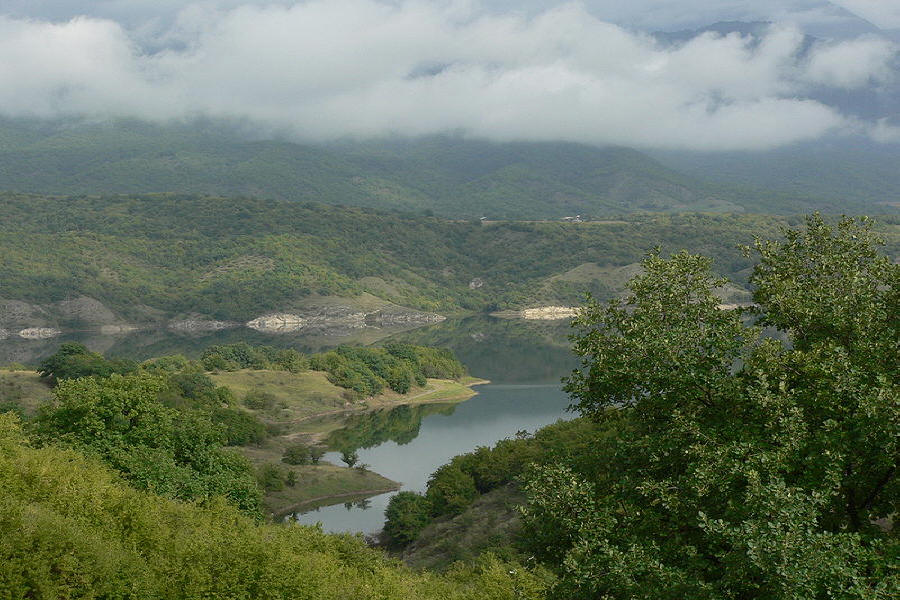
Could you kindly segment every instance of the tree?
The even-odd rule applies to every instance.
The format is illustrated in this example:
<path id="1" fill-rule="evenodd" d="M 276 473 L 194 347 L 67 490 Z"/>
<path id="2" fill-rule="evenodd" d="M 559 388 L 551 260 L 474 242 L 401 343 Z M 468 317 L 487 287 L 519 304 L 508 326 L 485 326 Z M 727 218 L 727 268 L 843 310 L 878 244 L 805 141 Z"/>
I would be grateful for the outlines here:
<path id="1" fill-rule="evenodd" d="M 307 445 L 300 443 L 294 444 L 286 448 L 281 460 L 285 463 L 292 465 L 304 465 L 310 463 L 310 449 Z"/>
<path id="2" fill-rule="evenodd" d="M 387 543 L 396 548 L 402 548 L 415 541 L 419 534 L 430 522 L 431 504 L 423 495 L 408 491 L 402 491 L 391 497 L 385 512 L 386 521 L 383 530 L 383 534 Z"/>
<path id="3" fill-rule="evenodd" d="M 206 414 L 194 411 L 179 411 L 165 406 L 157 399 L 166 384 L 162 378 L 144 375 L 113 375 L 106 378 L 95 377 L 61 380 L 54 391 L 54 401 L 43 407 L 34 425 L 35 441 L 44 444 L 62 444 L 96 455 L 118 471 L 135 486 L 178 499 L 202 500 L 224 495 L 248 513 L 258 512 L 260 504 L 260 493 L 253 479 L 249 462 L 244 457 L 221 449 L 225 438 L 222 427 L 211 422 Z"/>
<path id="4" fill-rule="evenodd" d="M 560 569 L 559 597 L 591 598 L 888 598 L 900 593 L 900 577 L 895 569 L 900 545 L 884 524 L 897 511 L 900 408 L 898 389 L 898 267 L 879 254 L 868 224 L 846 219 L 835 227 L 812 215 L 803 231 L 787 231 L 783 242 L 758 241 L 752 250 L 761 259 L 752 276 L 758 323 L 780 328 L 780 339 L 762 337 L 757 326 L 744 324 L 741 312 L 720 309 L 712 289 L 721 282 L 710 274 L 708 259 L 681 253 L 665 261 L 656 252 L 643 261 L 644 273 L 630 282 L 628 299 L 606 305 L 590 302 L 576 323 L 575 352 L 582 357 L 582 367 L 569 378 L 566 386 L 580 413 L 616 426 L 621 434 L 596 441 L 592 473 L 564 464 L 539 468 L 527 486 L 530 501 L 524 517 L 536 551 Z"/>
<path id="5" fill-rule="evenodd" d="M 117 359 L 106 359 L 100 354 L 89 351 L 84 345 L 74 342 L 66 342 L 61 345 L 57 352 L 47 358 L 40 364 L 38 372 L 43 379 L 50 383 L 55 385 L 59 380 L 93 376 L 107 377 L 113 374 L 118 374 L 122 375 L 132 373 L 137 370 L 137 363 L 129 360 Z"/>

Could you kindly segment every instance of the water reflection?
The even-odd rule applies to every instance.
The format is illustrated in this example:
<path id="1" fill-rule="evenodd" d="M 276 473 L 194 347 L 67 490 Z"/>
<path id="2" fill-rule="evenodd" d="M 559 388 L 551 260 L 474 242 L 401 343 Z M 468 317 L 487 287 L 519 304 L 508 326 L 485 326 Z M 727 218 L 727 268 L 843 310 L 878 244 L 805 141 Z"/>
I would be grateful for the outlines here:
<path id="1" fill-rule="evenodd" d="M 327 429 L 326 421 L 340 422 L 339 428 L 333 430 L 325 437 L 325 444 L 330 450 L 351 452 L 376 446 L 388 441 L 401 445 L 408 444 L 419 435 L 422 419 L 429 415 L 438 414 L 451 415 L 458 406 L 454 403 L 437 403 L 411 406 L 404 405 L 390 409 L 383 409 L 365 413 L 327 418 L 309 422 L 312 429 Z"/>
<path id="2" fill-rule="evenodd" d="M 492 445 L 501 439 L 513 437 L 522 430 L 533 431 L 543 426 L 571 416 L 566 410 L 569 400 L 557 384 L 529 385 L 491 385 L 479 386 L 479 395 L 458 405 L 454 411 L 446 413 L 439 412 L 423 416 L 417 437 L 403 444 L 390 440 L 369 448 L 359 448 L 359 462 L 370 464 L 370 469 L 402 484 L 402 489 L 423 492 L 432 472 L 455 455 L 470 451 L 481 445 Z M 387 504 L 393 492 L 369 498 L 365 509 L 352 506 L 348 509 L 343 502 L 332 506 L 324 506 L 294 517 L 301 523 L 313 524 L 320 522 L 325 530 L 373 533 L 381 529 Z M 339 452 L 328 452 L 323 459 L 341 465 Z"/>

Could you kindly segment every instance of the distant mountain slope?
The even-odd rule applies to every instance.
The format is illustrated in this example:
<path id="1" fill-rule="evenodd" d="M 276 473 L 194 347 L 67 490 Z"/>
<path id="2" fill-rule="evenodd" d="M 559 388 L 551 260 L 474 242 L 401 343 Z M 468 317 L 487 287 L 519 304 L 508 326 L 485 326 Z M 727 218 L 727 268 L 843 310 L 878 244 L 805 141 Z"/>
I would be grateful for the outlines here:
<path id="1" fill-rule="evenodd" d="M 872 203 L 875 212 L 884 212 L 884 207 L 900 207 L 900 144 L 880 144 L 842 139 L 828 142 L 802 144 L 766 152 L 723 152 L 715 153 L 655 152 L 654 156 L 669 167 L 724 183 L 768 188 L 781 194 L 825 198 L 835 201 L 843 200 L 848 202 L 848 206 L 859 203 Z"/>
<path id="2" fill-rule="evenodd" d="M 833 212 L 865 210 L 866 200 L 860 197 L 851 206 L 841 199 L 764 193 L 755 189 L 705 183 L 700 175 L 685 176 L 636 151 L 620 148 L 600 148 L 568 143 L 501 143 L 445 137 L 306 145 L 281 141 L 256 141 L 222 131 L 221 124 L 161 127 L 135 122 L 72 125 L 0 120 L 0 190 L 49 194 L 145 193 L 160 192 L 273 198 L 424 212 L 452 218 L 479 218 L 546 219 L 578 214 L 605 215 L 645 211 L 692 211 L 797 213 L 817 209 Z"/>
<path id="3" fill-rule="evenodd" d="M 359 298 L 366 293 L 402 306 L 443 313 L 579 303 L 588 290 L 601 299 L 619 294 L 633 264 L 655 245 L 670 253 L 684 248 L 715 258 L 715 270 L 744 284 L 750 263 L 737 246 L 752 242 L 753 236 L 777 237 L 781 225 L 800 222 L 797 218 L 720 215 L 629 215 L 620 219 L 583 223 L 458 221 L 369 209 L 277 200 L 165 195 L 126 197 L 46 197 L 0 193 L 0 301 L 0 328 L 31 327 L 11 317 L 26 311 L 37 315 L 67 307 L 72 319 L 104 324 L 201 316 L 230 321 L 246 321 L 271 312 L 295 312 L 318 304 L 323 297 Z M 889 242 L 888 254 L 896 258 L 900 232 L 897 216 L 879 225 Z M 77 299 L 81 308 L 68 306 Z"/>

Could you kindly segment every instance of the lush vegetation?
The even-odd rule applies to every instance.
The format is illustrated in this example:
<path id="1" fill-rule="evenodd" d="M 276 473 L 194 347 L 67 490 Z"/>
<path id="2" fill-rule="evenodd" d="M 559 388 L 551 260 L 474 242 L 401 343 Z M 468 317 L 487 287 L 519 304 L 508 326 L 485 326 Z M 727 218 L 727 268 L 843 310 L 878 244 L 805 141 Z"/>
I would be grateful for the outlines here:
<path id="1" fill-rule="evenodd" d="M 454 457 L 450 462 L 436 470 L 428 481 L 426 493 L 403 492 L 391 498 L 386 514 L 386 522 L 383 532 L 385 544 L 396 549 L 407 545 L 414 541 L 425 527 L 434 521 L 461 514 L 481 496 L 511 483 L 516 483 L 533 465 L 556 464 L 562 461 L 581 461 L 581 457 L 589 455 L 591 446 L 604 434 L 604 428 L 586 419 L 577 419 L 570 421 L 562 421 L 539 430 L 533 435 L 524 434 L 515 438 L 501 440 L 493 447 L 482 446 L 472 452 Z"/>
<path id="2" fill-rule="evenodd" d="M 898 280 L 900 268 L 877 251 L 878 241 L 866 224 L 847 219 L 836 225 L 811 216 L 804 229 L 788 231 L 782 241 L 759 241 L 746 251 L 760 258 L 753 274 L 755 308 L 722 311 L 713 290 L 722 283 L 709 270 L 709 259 L 681 252 L 668 260 L 655 253 L 647 257 L 626 298 L 610 303 L 591 302 L 577 322 L 574 348 L 583 361 L 566 385 L 582 418 L 457 457 L 434 473 L 425 494 L 397 494 L 389 508 L 384 540 L 396 549 L 411 545 L 411 560 L 435 566 L 483 547 L 511 556 L 533 556 L 558 574 L 551 598 L 845 598 L 888 599 L 900 594 L 900 543 L 894 522 L 900 500 L 898 414 Z M 524 489 L 522 524 L 499 526 L 489 514 L 509 514 L 503 502 L 509 482 Z M 495 538 L 469 532 L 472 523 L 491 528 Z M 446 544 L 441 534 L 467 538 L 466 543 Z"/>
<path id="3" fill-rule="evenodd" d="M 406 394 L 415 386 L 425 386 L 427 378 L 460 379 L 465 375 L 465 368 L 448 350 L 397 343 L 392 343 L 382 348 L 367 348 L 342 346 L 331 352 L 310 356 L 310 368 L 327 372 L 329 381 L 336 385 L 352 391 L 362 397 L 371 397 L 379 394 L 387 387 L 400 394 Z"/>
<path id="4" fill-rule="evenodd" d="M 204 350 L 199 361 L 207 371 L 215 371 L 219 370 L 232 371 L 242 369 L 257 369 L 283 370 L 293 373 L 304 371 L 308 366 L 306 359 L 302 354 L 293 349 L 281 349 L 263 345 L 253 346 L 245 342 L 211 346 Z"/>
<path id="5" fill-rule="evenodd" d="M 166 382 L 161 378 L 147 375 L 112 375 L 106 378 L 88 377 L 60 381 L 54 391 L 54 401 L 44 407 L 34 425 L 34 441 L 39 444 L 61 444 L 98 457 L 119 472 L 133 485 L 168 497 L 186 500 L 204 500 L 223 495 L 244 511 L 253 514 L 258 512 L 261 498 L 250 464 L 241 456 L 222 447 L 229 441 L 224 428 L 216 425 L 204 411 L 171 409 L 159 401 Z"/>
<path id="6" fill-rule="evenodd" d="M 526 531 L 534 552 L 561 575 L 554 593 L 558 598 L 894 598 L 900 593 L 900 541 L 892 522 L 900 501 L 898 426 L 899 266 L 876 252 L 876 240 L 867 227 L 847 219 L 835 227 L 813 216 L 802 230 L 790 231 L 784 241 L 759 241 L 752 249 L 760 260 L 752 276 L 758 324 L 778 328 L 788 340 L 765 337 L 737 311 L 718 310 L 708 259 L 684 253 L 665 259 L 655 254 L 644 261 L 645 273 L 631 281 L 628 299 L 607 305 L 593 302 L 579 320 L 575 349 L 585 362 L 566 385 L 580 412 L 622 433 L 598 441 L 589 448 L 593 466 L 567 462 L 539 467 L 527 485 Z"/>
<path id="7" fill-rule="evenodd" d="M 441 576 L 414 573 L 350 536 L 325 535 L 317 528 L 260 524 L 242 515 L 226 503 L 214 501 L 206 505 L 176 502 L 131 488 L 96 460 L 56 446 L 32 447 L 10 414 L 0 414 L 0 555 L 0 588 L 11 598 L 55 599 L 60 598 L 287 598 L 324 600 L 417 598 L 509 600 L 541 598 L 549 578 L 536 576 L 530 571 L 488 557 L 472 566 L 461 565 Z"/>
<path id="8" fill-rule="evenodd" d="M 393 213 L 272 200 L 165 195 L 128 197 L 47 197 L 7 194 L 0 196 L 0 280 L 4 281 L 3 297 L 48 305 L 82 294 L 97 299 L 126 319 L 144 321 L 160 318 L 149 307 L 173 314 L 202 313 L 216 318 L 246 320 L 271 311 L 292 310 L 324 295 L 351 297 L 367 292 L 405 306 L 437 311 L 488 310 L 539 303 L 576 303 L 590 290 L 600 298 L 614 297 L 620 289 L 616 268 L 635 264 L 647 249 L 658 244 L 664 252 L 687 248 L 716 258 L 715 270 L 744 284 L 752 262 L 737 250 L 737 245 L 752 243 L 754 234 L 773 239 L 789 218 L 717 215 L 633 215 L 614 221 L 591 223 L 499 223 L 457 222 Z M 890 254 L 898 254 L 898 221 L 885 217 L 881 232 L 888 238 Z M 598 266 L 584 278 L 570 271 L 588 263 Z"/>
<path id="9" fill-rule="evenodd" d="M 823 173 L 813 160 L 791 171 L 792 193 L 774 193 L 722 184 L 712 185 L 669 169 L 642 153 L 623 148 L 601 148 L 569 143 L 500 143 L 442 136 L 319 145 L 305 145 L 280 141 L 252 141 L 225 131 L 228 127 L 161 127 L 133 122 L 100 125 L 0 120 L 0 189 L 50 194 L 176 192 L 206 195 L 240 195 L 434 213 L 451 219 L 488 217 L 536 220 L 578 214 L 621 214 L 635 211 L 744 210 L 783 213 L 815 209 L 847 209 L 847 198 L 821 193 L 826 186 L 812 184 L 813 174 L 800 178 L 805 185 L 796 185 L 799 173 Z M 857 161 L 853 180 L 867 185 L 851 189 L 858 208 L 884 200 L 877 179 L 891 170 L 871 168 L 872 161 Z"/>
<path id="10" fill-rule="evenodd" d="M 101 354 L 89 351 L 82 343 L 68 342 L 61 345 L 57 352 L 40 363 L 38 371 L 41 377 L 50 383 L 54 383 L 62 379 L 70 379 L 93 376 L 106 377 L 113 374 L 125 375 L 135 372 L 138 367 L 137 363 L 128 360 L 116 359 L 107 359 Z"/>

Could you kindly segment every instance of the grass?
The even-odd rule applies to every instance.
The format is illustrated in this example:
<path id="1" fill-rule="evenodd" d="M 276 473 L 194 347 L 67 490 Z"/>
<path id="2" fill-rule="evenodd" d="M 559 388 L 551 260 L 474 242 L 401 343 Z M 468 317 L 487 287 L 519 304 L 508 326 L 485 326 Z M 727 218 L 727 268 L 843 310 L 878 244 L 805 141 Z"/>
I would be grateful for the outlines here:
<path id="1" fill-rule="evenodd" d="M 0 412 L 7 410 L 11 407 L 16 406 L 26 418 L 35 416 L 40 405 L 50 400 L 52 396 L 51 388 L 42 382 L 37 372 L 24 370 L 0 370 Z"/>
<path id="2" fill-rule="evenodd" d="M 333 411 L 348 409 L 352 406 L 344 396 L 345 390 L 330 383 L 323 372 L 311 371 L 296 374 L 285 371 L 259 370 L 239 370 L 231 372 L 222 372 L 210 375 L 217 385 L 229 387 L 241 400 L 250 392 L 259 392 L 271 394 L 276 400 L 274 409 L 259 411 L 252 411 L 265 421 L 274 422 L 289 422 Z"/>
<path id="3" fill-rule="evenodd" d="M 216 384 L 229 387 L 241 400 L 250 392 L 270 393 L 275 399 L 274 407 L 267 410 L 251 410 L 263 420 L 270 423 L 294 424 L 313 417 L 344 412 L 375 409 L 406 404 L 417 404 L 431 402 L 463 401 L 476 394 L 470 387 L 487 381 L 467 377 L 461 381 L 438 379 L 429 379 L 423 388 L 414 388 L 406 395 L 387 390 L 378 396 L 351 403 L 345 396 L 346 390 L 330 383 L 324 372 L 311 371 L 295 374 L 284 371 L 258 370 L 239 370 L 232 372 L 221 372 L 210 375 Z M 305 430 L 300 426 L 292 429 L 296 432 Z"/>

